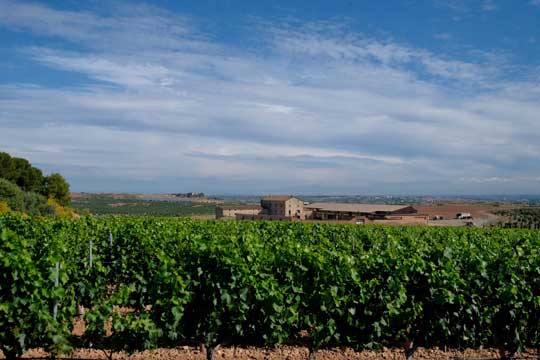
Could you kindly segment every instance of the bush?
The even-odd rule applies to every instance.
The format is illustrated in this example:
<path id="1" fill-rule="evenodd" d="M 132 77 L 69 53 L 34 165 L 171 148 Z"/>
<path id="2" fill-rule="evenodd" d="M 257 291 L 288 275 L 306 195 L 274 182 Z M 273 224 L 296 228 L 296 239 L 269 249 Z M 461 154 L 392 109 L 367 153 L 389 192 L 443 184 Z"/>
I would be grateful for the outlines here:
<path id="1" fill-rule="evenodd" d="M 8 205 L 7 202 L 3 201 L 0 201 L 0 214 L 8 213 L 11 210 Z"/>
<path id="2" fill-rule="evenodd" d="M 24 193 L 24 212 L 31 216 L 38 215 L 46 216 L 55 215 L 55 211 L 54 207 L 47 203 L 47 199 L 43 196 L 39 194 L 31 192 L 26 192 L 28 193 Z"/>
<path id="3" fill-rule="evenodd" d="M 4 179 L 0 179 L 0 201 L 6 202 L 11 209 L 15 211 L 24 211 L 24 192 L 16 185 Z"/>
<path id="4" fill-rule="evenodd" d="M 23 192 L 18 186 L 11 182 L 0 178 L 0 213 L 7 212 L 11 210 L 25 213 L 32 216 L 40 215 L 45 216 L 59 215 L 60 216 L 73 215 L 71 209 L 66 209 L 59 205 L 53 200 L 48 201 L 46 197 L 34 192 Z"/>
<path id="5" fill-rule="evenodd" d="M 52 209 L 52 215 L 55 215 L 59 217 L 66 218 L 74 218 L 78 216 L 73 209 L 60 205 L 55 199 L 51 198 L 50 197 L 47 201 L 47 205 Z"/>

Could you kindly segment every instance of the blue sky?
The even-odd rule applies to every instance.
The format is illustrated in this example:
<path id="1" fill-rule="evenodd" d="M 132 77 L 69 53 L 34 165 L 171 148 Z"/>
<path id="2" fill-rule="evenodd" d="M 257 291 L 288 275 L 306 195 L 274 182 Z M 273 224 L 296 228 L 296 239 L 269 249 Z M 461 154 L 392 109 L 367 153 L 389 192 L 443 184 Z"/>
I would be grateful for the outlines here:
<path id="1" fill-rule="evenodd" d="M 56 1 L 33 2 L 0 0 L 0 149 L 28 159 L 48 172 L 63 172 L 75 191 L 171 192 L 202 191 L 213 194 L 284 193 L 381 194 L 540 194 L 540 0 L 484 0 L 322 1 L 247 1 L 215 0 L 142 2 Z"/>

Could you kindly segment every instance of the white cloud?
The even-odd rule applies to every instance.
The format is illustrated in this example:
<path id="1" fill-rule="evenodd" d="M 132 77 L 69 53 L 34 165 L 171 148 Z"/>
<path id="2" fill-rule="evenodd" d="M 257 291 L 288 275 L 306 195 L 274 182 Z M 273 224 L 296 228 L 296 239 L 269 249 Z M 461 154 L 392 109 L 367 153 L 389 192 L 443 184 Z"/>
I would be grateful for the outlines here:
<path id="1" fill-rule="evenodd" d="M 487 12 L 498 10 L 499 7 L 498 6 L 495 2 L 494 0 L 484 0 L 481 6 L 483 11 L 489 11 Z"/>
<path id="2" fill-rule="evenodd" d="M 121 45 L 121 49 L 171 49 L 181 47 L 196 48 L 206 43 L 199 34 L 191 34 L 190 22 L 185 18 L 152 6 L 131 4 L 112 7 L 101 4 L 101 8 L 112 11 L 114 15 L 110 16 L 101 15 L 96 11 L 59 11 L 40 4 L 19 2 L 8 0 L 0 0 L 0 22 L 10 28 L 22 31 L 28 31 L 40 36 L 46 36 L 59 38 L 84 45 L 89 48 L 98 49 L 105 49 L 113 53 L 117 46 Z"/>
<path id="3" fill-rule="evenodd" d="M 336 33 L 328 32 L 324 25 L 313 25 L 302 28 L 296 27 L 292 29 L 288 27 L 274 28 L 272 32 L 272 40 L 278 50 L 287 54 L 311 57 L 317 57 L 347 63 L 363 63 L 366 67 L 375 64 L 380 68 L 390 67 L 404 73 L 409 65 L 419 65 L 428 75 L 451 81 L 465 81 L 489 85 L 488 80 L 493 78 L 494 73 L 498 71 L 499 64 L 484 63 L 480 64 L 445 58 L 436 55 L 424 49 L 420 49 L 386 41 L 381 41 L 340 31 Z M 484 54 L 485 57 L 495 56 L 491 54 Z"/>
<path id="4" fill-rule="evenodd" d="M 20 55 L 56 70 L 79 74 L 89 80 L 62 87 L 13 84 L 0 86 L 0 142 L 6 150 L 66 173 L 77 182 L 75 188 L 83 191 L 90 182 L 105 178 L 123 178 L 133 182 L 144 180 L 168 186 L 166 192 L 184 184 L 205 184 L 205 191 L 243 191 L 272 188 L 288 192 L 304 183 L 322 190 L 361 191 L 368 188 L 385 190 L 385 184 L 414 183 L 458 183 L 457 188 L 465 189 L 467 184 L 480 184 L 473 179 L 512 179 L 533 184 L 540 173 L 540 168 L 529 165 L 540 155 L 538 115 L 540 87 L 535 83 L 504 80 L 505 66 L 497 59 L 488 59 L 482 65 L 457 58 L 440 57 L 430 51 L 387 40 L 383 41 L 352 32 L 345 26 L 316 23 L 294 26 L 267 24 L 251 27 L 261 40 L 259 49 L 241 49 L 213 39 L 197 29 L 196 22 L 155 8 L 116 9 L 113 16 L 103 16 L 95 12 L 66 12 L 39 5 L 28 5 L 1 1 L 0 23 L 13 29 L 57 37 L 77 44 L 80 48 L 56 46 L 20 49 Z M 143 40 L 133 43 L 125 39 L 141 35 Z M 98 44 L 95 39 L 108 39 Z"/>
<path id="5" fill-rule="evenodd" d="M 461 21 L 464 17 L 468 17 L 473 13 L 479 11 L 487 12 L 491 12 L 499 10 L 500 6 L 497 0 L 480 0 L 476 1 L 460 0 L 433 0 L 433 4 L 440 9 L 449 10 L 455 14 L 459 14 L 459 16 L 453 16 L 453 20 L 457 21 Z M 538 0 L 531 0 L 536 1 Z"/>
<path id="6" fill-rule="evenodd" d="M 465 12 L 463 13 L 470 11 L 470 7 L 469 6 L 470 2 L 467 2 L 467 0 L 433 0 L 434 5 L 440 8 L 447 9 L 458 12 Z"/>

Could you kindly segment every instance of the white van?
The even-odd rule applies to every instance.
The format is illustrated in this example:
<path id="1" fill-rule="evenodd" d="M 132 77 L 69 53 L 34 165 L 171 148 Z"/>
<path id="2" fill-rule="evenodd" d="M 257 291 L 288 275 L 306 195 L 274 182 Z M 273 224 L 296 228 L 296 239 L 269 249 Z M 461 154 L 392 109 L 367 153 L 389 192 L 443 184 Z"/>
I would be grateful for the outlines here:
<path id="1" fill-rule="evenodd" d="M 469 213 L 457 213 L 456 215 L 456 219 L 472 219 L 472 215 Z"/>

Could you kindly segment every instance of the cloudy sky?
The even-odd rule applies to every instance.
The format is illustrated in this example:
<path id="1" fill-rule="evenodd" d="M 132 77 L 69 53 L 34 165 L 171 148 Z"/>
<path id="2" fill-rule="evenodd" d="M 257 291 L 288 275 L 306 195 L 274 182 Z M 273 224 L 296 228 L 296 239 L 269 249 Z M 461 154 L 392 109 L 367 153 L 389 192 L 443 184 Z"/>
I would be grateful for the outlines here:
<path id="1" fill-rule="evenodd" d="M 47 172 L 62 172 L 76 191 L 168 192 L 201 191 L 213 194 L 287 193 L 308 194 L 493 194 L 540 194 L 540 0 L 401 0 L 397 1 L 307 0 L 258 1 L 246 0 L 198 0 L 147 2 L 51 1 L 35 2 L 0 0 L 0 150 L 26 158 Z"/>

